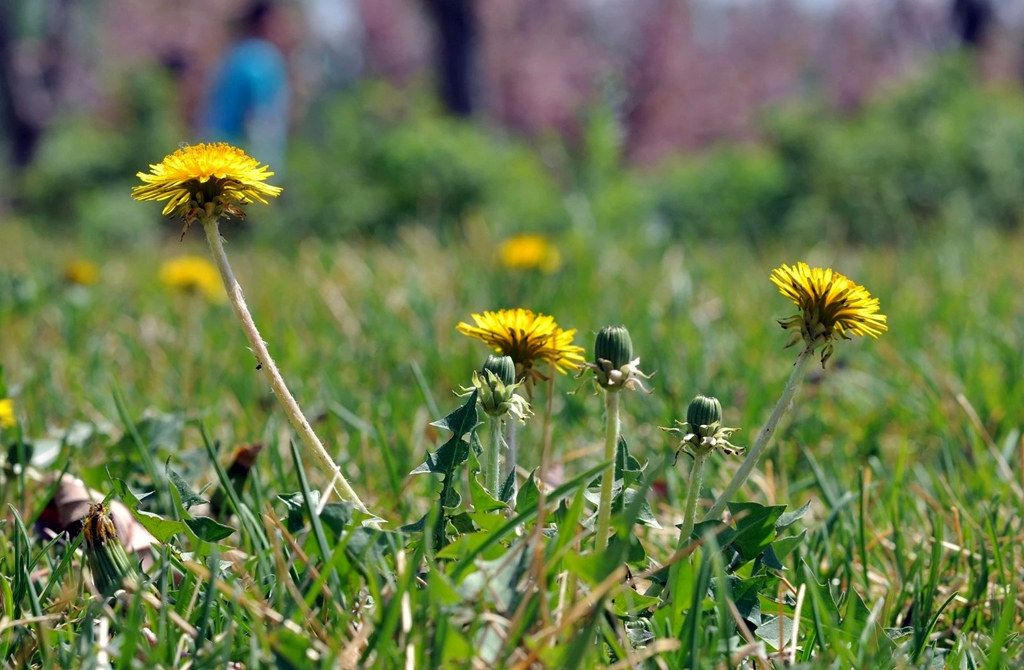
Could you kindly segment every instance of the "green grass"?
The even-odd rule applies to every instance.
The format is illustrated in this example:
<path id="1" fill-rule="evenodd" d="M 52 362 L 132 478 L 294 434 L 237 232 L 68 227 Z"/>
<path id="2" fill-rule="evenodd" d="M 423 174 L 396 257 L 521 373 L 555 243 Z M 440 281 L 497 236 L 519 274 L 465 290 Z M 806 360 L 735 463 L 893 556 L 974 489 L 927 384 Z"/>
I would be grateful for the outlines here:
<path id="1" fill-rule="evenodd" d="M 296 467 L 300 452 L 228 306 L 170 293 L 157 281 L 158 264 L 176 254 L 205 252 L 198 230 L 154 248 L 84 250 L 76 242 L 42 238 L 14 223 L 5 223 L 0 256 L 0 363 L 21 424 L 4 432 L 0 540 L 0 655 L 9 666 L 74 667 L 96 663 L 102 646 L 115 667 L 313 666 L 472 667 L 470 660 L 510 667 L 596 667 L 731 667 L 744 641 L 733 607 L 750 623 L 757 608 L 767 655 L 773 656 L 780 612 L 788 641 L 800 591 L 797 659 L 815 667 L 1011 667 L 1024 662 L 1021 538 L 1024 533 L 1024 357 L 1024 239 L 985 232 L 943 238 L 918 248 L 862 250 L 655 241 L 624 234 L 569 233 L 560 241 L 566 265 L 555 275 L 512 274 L 494 264 L 495 238 L 474 226 L 460 246 L 443 246 L 425 229 L 407 229 L 392 246 L 303 243 L 293 253 L 253 247 L 228 233 L 228 252 L 268 346 L 325 444 L 369 507 L 388 522 L 384 534 L 360 529 L 341 504 L 316 513 L 320 473 Z M 655 370 L 654 393 L 623 397 L 623 436 L 645 471 L 631 476 L 662 528 L 634 525 L 640 506 L 627 504 L 615 517 L 621 531 L 604 556 L 592 551 L 592 505 L 584 495 L 603 450 L 602 399 L 568 376 L 555 378 L 550 424 L 554 469 L 544 510 L 525 484 L 514 511 L 490 514 L 457 473 L 463 504 L 442 549 L 405 524 L 436 523 L 438 478 L 407 475 L 451 436 L 430 424 L 464 405 L 455 395 L 489 352 L 454 329 L 473 312 L 519 306 L 551 314 L 589 350 L 601 325 L 626 324 L 645 372 Z M 785 569 L 749 560 L 724 533 L 679 563 L 658 599 L 649 588 L 673 553 L 686 491 L 686 461 L 671 465 L 676 444 L 657 428 L 685 418 L 688 401 L 698 392 L 719 397 L 736 444 L 749 444 L 781 392 L 796 354 L 774 321 L 795 311 L 767 280 L 772 268 L 801 260 L 838 269 L 879 296 L 891 330 L 878 340 L 839 342 L 826 371 L 814 366 L 768 455 L 742 492 L 743 500 L 808 511 L 773 538 Z M 181 527 L 189 512 L 166 474 L 171 468 L 206 498 L 228 480 L 223 468 L 235 443 L 264 443 L 253 477 L 240 497 L 227 491 L 234 533 L 216 544 L 179 529 L 158 547 L 147 585 L 108 601 L 95 597 L 78 547 L 41 536 L 33 528 L 62 470 L 127 503 L 117 479 L 145 497 L 141 508 Z M 520 464 L 532 471 L 540 462 L 547 388 L 539 388 L 534 406 L 538 416 L 520 430 Z M 94 287 L 65 287 L 59 280 L 64 263 L 83 256 L 100 264 L 102 281 Z M 702 505 L 707 506 L 740 461 L 714 454 L 706 466 Z M 22 443 L 58 450 L 55 460 L 26 470 L 15 466 Z M 772 507 L 751 507 L 770 520 Z"/>

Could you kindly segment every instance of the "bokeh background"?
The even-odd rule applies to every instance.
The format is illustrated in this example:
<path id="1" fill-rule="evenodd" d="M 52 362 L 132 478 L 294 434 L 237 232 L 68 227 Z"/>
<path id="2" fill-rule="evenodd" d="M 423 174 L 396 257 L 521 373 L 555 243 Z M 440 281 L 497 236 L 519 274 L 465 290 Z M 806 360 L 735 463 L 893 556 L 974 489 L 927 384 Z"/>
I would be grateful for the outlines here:
<path id="1" fill-rule="evenodd" d="M 709 234 L 754 240 L 787 235 L 810 241 L 901 242 L 949 225 L 1016 227 L 1020 218 L 1019 185 L 1024 177 L 1024 5 L 1013 0 L 506 0 L 296 0 L 283 2 L 272 18 L 272 39 L 286 58 L 289 79 L 288 142 L 277 176 L 287 193 L 271 215 L 262 215 L 250 233 L 273 241 L 371 236 L 387 240 L 398 227 L 417 223 L 456 236 L 468 220 L 483 221 L 499 234 L 538 231 L 550 233 L 581 225 L 662 235 Z M 200 118 L 218 63 L 234 42 L 248 3 L 225 0 L 154 3 L 143 0 L 8 0 L 0 6 L 0 221 L 80 235 L 84 245 L 151 241 L 179 230 L 129 199 L 135 173 L 187 142 L 217 138 L 202 130 Z"/>

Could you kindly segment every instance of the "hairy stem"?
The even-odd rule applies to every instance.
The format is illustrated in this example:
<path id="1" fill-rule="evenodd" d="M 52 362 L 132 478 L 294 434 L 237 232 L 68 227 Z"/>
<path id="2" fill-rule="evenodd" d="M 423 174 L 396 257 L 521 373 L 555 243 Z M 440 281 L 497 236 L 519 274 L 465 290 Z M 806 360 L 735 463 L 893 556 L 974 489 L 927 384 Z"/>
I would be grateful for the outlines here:
<path id="1" fill-rule="evenodd" d="M 292 425 L 314 457 L 319 466 L 331 477 L 331 484 L 343 499 L 350 501 L 362 512 L 371 514 L 342 473 L 314 432 L 299 406 L 287 387 L 256 326 L 245 302 L 241 288 L 234 275 L 225 252 L 219 230 L 218 219 L 211 217 L 202 220 L 208 242 L 224 283 L 228 296 L 259 365 Z"/>
<path id="2" fill-rule="evenodd" d="M 689 487 L 684 512 L 684 519 L 681 526 L 678 547 L 681 550 L 688 546 L 695 523 L 696 506 L 702 482 L 704 465 L 709 452 L 703 451 L 697 453 L 692 464 L 689 481 Z"/>
<path id="3" fill-rule="evenodd" d="M 614 478 L 614 462 L 619 435 L 620 426 L 619 415 L 619 392 L 605 391 L 606 419 L 606 435 L 604 459 L 608 464 L 602 476 L 596 533 L 596 551 L 603 551 L 607 548 L 610 523 L 613 484 Z"/>
<path id="4" fill-rule="evenodd" d="M 500 499 L 500 491 L 501 485 L 499 463 L 500 448 L 502 441 L 502 420 L 493 416 L 489 420 L 489 439 L 486 447 L 485 462 L 485 486 L 488 491 L 496 499 Z"/>
<path id="5" fill-rule="evenodd" d="M 804 376 L 808 364 L 812 357 L 813 347 L 804 347 L 794 364 L 794 368 L 783 392 L 767 421 L 762 428 L 740 467 L 726 488 L 704 518 L 706 519 L 719 518 L 727 505 L 745 482 L 774 436 L 778 423 L 788 410 L 798 387 Z"/>

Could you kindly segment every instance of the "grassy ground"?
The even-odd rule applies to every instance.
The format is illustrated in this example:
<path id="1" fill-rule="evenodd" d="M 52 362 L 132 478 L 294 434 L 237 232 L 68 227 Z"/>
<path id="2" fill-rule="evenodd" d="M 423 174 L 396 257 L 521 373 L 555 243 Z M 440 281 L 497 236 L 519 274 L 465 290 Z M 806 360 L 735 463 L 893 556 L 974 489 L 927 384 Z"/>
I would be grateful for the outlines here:
<path id="1" fill-rule="evenodd" d="M 392 247 L 305 243 L 286 255 L 229 238 L 228 251 L 271 352 L 326 445 L 369 507 L 388 522 L 385 534 L 357 529 L 341 506 L 312 515 L 320 474 L 295 469 L 289 429 L 228 306 L 167 290 L 157 278 L 160 262 L 182 253 L 208 254 L 197 231 L 154 249 L 89 251 L 6 223 L 0 252 L 0 361 L 24 438 L 44 465 L 16 468 L 18 430 L 7 429 L 4 445 L 15 444 L 2 476 L 3 525 L 0 534 L 0 653 L 9 665 L 80 666 L 110 658 L 115 666 L 223 667 L 224 663 L 468 667 L 480 666 L 765 667 L 778 662 L 778 640 L 810 667 L 1005 667 L 1024 662 L 1022 599 L 1024 343 L 1024 239 L 977 232 L 900 250 L 764 249 L 577 231 L 561 240 L 564 267 L 555 274 L 512 272 L 496 266 L 492 234 L 476 222 L 460 246 L 443 247 L 427 230 L 407 230 Z M 589 351 L 598 327 L 626 323 L 655 392 L 624 397 L 623 435 L 645 471 L 635 482 L 662 528 L 634 525 L 640 512 L 629 504 L 617 515 L 620 541 L 602 555 L 592 549 L 591 509 L 578 476 L 601 464 L 602 400 L 569 376 L 537 390 L 535 419 L 520 430 L 520 465 L 528 472 L 539 466 L 547 414 L 553 464 L 545 520 L 537 526 L 538 503 L 527 484 L 513 512 L 488 512 L 459 474 L 464 501 L 440 549 L 416 529 L 396 530 L 437 510 L 438 478 L 407 475 L 450 436 L 430 423 L 463 405 L 455 394 L 488 351 L 454 330 L 471 312 L 519 306 L 553 315 Z M 840 342 L 827 370 L 814 366 L 775 442 L 740 497 L 768 506 L 809 507 L 802 518 L 765 536 L 782 556 L 782 570 L 725 533 L 688 556 L 672 559 L 687 486 L 686 460 L 671 464 L 676 443 L 657 428 L 685 418 L 688 401 L 698 392 L 718 396 L 737 444 L 750 444 L 781 392 L 796 354 L 774 321 L 796 311 L 767 279 L 774 266 L 799 261 L 839 269 L 879 297 L 891 329 L 878 340 Z M 226 464 L 232 445 L 254 442 L 265 445 L 247 489 L 231 502 L 233 534 L 214 543 L 179 528 L 159 547 L 150 582 L 108 602 L 95 596 L 76 556 L 31 529 L 52 494 L 52 474 L 65 470 L 101 493 L 157 491 L 141 507 L 169 521 L 188 517 L 166 474 L 170 467 L 196 490 L 220 481 L 209 452 Z M 702 506 L 708 506 L 740 460 L 715 454 L 705 474 Z M 95 286 L 68 286 L 59 280 L 66 264 L 82 257 L 98 263 L 101 278 Z M 656 568 L 674 559 L 670 584 Z"/>

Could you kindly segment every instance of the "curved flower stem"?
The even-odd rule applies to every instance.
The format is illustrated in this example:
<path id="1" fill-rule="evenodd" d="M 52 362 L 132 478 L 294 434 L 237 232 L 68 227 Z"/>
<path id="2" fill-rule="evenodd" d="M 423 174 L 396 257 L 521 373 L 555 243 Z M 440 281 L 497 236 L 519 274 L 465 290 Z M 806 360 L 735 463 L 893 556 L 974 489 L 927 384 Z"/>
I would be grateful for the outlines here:
<path id="1" fill-rule="evenodd" d="M 502 440 L 501 419 L 491 416 L 489 423 L 489 440 L 486 447 L 485 480 L 485 486 L 487 490 L 495 499 L 499 499 L 501 483 L 500 479 L 499 460 L 500 448 Z"/>
<path id="2" fill-rule="evenodd" d="M 807 364 L 811 360 L 814 348 L 808 346 L 803 349 L 794 364 L 794 368 L 783 392 L 767 421 L 762 428 L 740 467 L 726 488 L 706 515 L 704 519 L 719 518 L 731 499 L 745 482 L 773 437 L 778 424 L 783 415 L 788 411 L 795 393 L 806 372 Z"/>
<path id="3" fill-rule="evenodd" d="M 600 552 L 607 548 L 610 523 L 613 484 L 614 478 L 614 462 L 619 435 L 620 426 L 619 415 L 619 392 L 605 391 L 606 419 L 606 437 L 604 459 L 608 464 L 603 474 L 601 485 L 596 532 L 596 550 Z"/>
<path id="4" fill-rule="evenodd" d="M 268 351 L 247 307 L 240 287 L 231 269 L 219 232 L 219 222 L 215 217 L 202 219 L 204 230 L 229 298 L 252 350 L 291 423 L 315 458 L 320 467 L 332 477 L 331 486 L 336 488 L 342 498 L 353 503 L 355 507 L 366 514 L 370 513 L 317 437 L 285 383 Z"/>
<path id="5" fill-rule="evenodd" d="M 696 506 L 702 482 L 704 465 L 709 452 L 705 451 L 696 453 L 691 469 L 689 481 L 689 487 L 684 512 L 684 519 L 681 526 L 678 547 L 681 550 L 688 546 L 695 523 Z"/>

